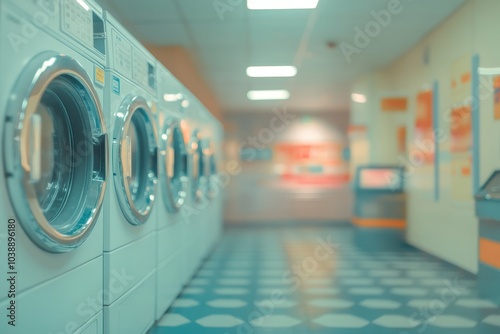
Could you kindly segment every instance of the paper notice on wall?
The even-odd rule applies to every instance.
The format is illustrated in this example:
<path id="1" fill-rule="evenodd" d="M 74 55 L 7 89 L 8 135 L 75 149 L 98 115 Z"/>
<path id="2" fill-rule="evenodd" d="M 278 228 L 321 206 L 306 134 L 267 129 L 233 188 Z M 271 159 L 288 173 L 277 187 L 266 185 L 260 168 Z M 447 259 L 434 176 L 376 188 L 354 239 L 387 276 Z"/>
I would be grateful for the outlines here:
<path id="1" fill-rule="evenodd" d="M 472 175 L 472 149 L 473 141 L 472 128 L 471 97 L 472 93 L 471 72 L 471 56 L 465 56 L 453 62 L 452 69 L 451 93 L 453 107 L 449 118 L 450 122 L 450 142 L 451 164 L 451 175 L 452 179 L 451 186 L 451 193 L 453 199 L 461 201 L 472 201 L 473 188 Z"/>
<path id="2" fill-rule="evenodd" d="M 397 136 L 398 150 L 398 154 L 405 156 L 407 152 L 407 143 L 406 145 L 407 130 L 406 126 L 399 126 L 397 130 Z"/>
<path id="3" fill-rule="evenodd" d="M 469 152 L 459 152 L 455 153 L 452 153 L 451 170 L 452 179 L 451 188 L 452 198 L 456 200 L 463 201 L 470 201 L 473 199 L 472 194 L 472 161 L 471 156 Z"/>
<path id="4" fill-rule="evenodd" d="M 435 149 L 433 126 L 433 95 L 432 91 L 422 91 L 417 96 L 416 114 L 414 136 L 414 145 L 421 151 L 420 154 L 423 159 L 423 165 L 431 165 L 434 163 Z"/>
<path id="5" fill-rule="evenodd" d="M 450 120 L 451 118 L 450 131 L 451 135 L 450 138 L 450 151 L 453 153 L 457 153 L 470 152 L 472 149 L 472 121 L 471 106 L 464 106 L 452 109 Z"/>
<path id="6" fill-rule="evenodd" d="M 383 97 L 385 98 L 381 98 L 380 105 L 381 111 L 386 112 L 404 112 L 408 110 L 408 98 L 406 97 Z"/>
<path id="7" fill-rule="evenodd" d="M 494 90 L 494 119 L 498 120 L 499 118 L 500 120 L 500 76 L 498 76 L 493 78 Z"/>
<path id="8" fill-rule="evenodd" d="M 470 103 L 471 99 L 472 90 L 471 59 L 471 55 L 466 55 L 453 62 L 451 70 L 451 105 L 462 105 L 466 103 Z"/>

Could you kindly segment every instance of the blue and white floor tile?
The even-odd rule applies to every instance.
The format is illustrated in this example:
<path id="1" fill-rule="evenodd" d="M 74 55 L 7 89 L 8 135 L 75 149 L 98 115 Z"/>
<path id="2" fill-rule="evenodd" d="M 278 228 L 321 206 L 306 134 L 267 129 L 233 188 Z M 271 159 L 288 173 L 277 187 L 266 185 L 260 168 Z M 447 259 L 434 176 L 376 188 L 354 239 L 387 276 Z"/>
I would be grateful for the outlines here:
<path id="1" fill-rule="evenodd" d="M 149 334 L 328 334 L 332 333 L 347 334 L 500 334 L 500 306 L 478 294 L 475 277 L 444 262 L 409 247 L 390 250 L 365 250 L 354 241 L 354 230 L 347 227 L 325 229 L 229 229 L 217 248 L 168 311 Z"/>

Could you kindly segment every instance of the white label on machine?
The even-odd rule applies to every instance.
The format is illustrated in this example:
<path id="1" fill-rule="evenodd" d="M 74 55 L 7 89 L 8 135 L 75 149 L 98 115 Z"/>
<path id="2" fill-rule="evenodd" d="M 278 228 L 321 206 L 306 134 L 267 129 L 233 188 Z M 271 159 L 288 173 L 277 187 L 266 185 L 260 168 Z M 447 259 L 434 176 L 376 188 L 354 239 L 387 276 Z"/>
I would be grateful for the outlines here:
<path id="1" fill-rule="evenodd" d="M 120 73 L 127 77 L 131 77 L 132 67 L 132 57 L 131 52 L 132 50 L 131 45 L 127 39 L 113 29 L 112 32 L 113 56 L 113 63 L 116 70 Z"/>
<path id="2" fill-rule="evenodd" d="M 89 47 L 93 48 L 93 11 L 85 8 L 76 1 L 63 1 L 62 29 L 63 31 Z"/>

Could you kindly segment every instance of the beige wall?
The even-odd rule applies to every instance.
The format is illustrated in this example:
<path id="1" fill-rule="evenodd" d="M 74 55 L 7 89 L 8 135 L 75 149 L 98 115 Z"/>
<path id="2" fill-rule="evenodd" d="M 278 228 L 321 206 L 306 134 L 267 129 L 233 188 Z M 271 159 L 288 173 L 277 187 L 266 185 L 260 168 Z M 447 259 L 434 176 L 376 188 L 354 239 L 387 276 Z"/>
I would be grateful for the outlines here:
<path id="1" fill-rule="evenodd" d="M 408 128 L 407 145 L 414 146 L 412 130 L 414 126 L 415 112 L 415 98 L 418 92 L 432 87 L 435 80 L 439 83 L 439 116 L 440 122 L 439 127 L 448 135 L 450 131 L 450 122 L 446 120 L 446 113 L 453 104 L 451 88 L 451 64 L 460 57 L 470 57 L 474 54 L 480 55 L 480 67 L 500 67 L 500 45 L 499 41 L 500 21 L 497 16 L 500 11 L 500 0 L 471 0 L 406 54 L 383 71 L 363 77 L 353 86 L 353 91 L 367 94 L 369 103 L 363 105 L 353 104 L 353 122 L 369 125 L 370 151 L 369 161 L 377 163 L 400 163 L 400 156 L 389 138 L 394 138 L 397 126 L 405 123 Z M 409 174 L 409 201 L 408 205 L 409 219 L 407 238 L 410 243 L 472 272 L 477 272 L 478 244 L 478 222 L 475 216 L 472 192 L 469 200 L 456 200 L 452 193 L 452 182 L 450 156 L 450 142 L 448 138 L 440 146 L 440 197 L 436 201 L 427 181 L 432 176 L 432 172 L 423 168 L 416 168 L 414 172 Z M 493 119 L 493 96 L 487 94 L 481 102 L 480 113 L 480 178 L 483 183 L 493 170 L 500 168 L 500 122 Z M 382 113 L 378 105 L 379 94 L 389 92 L 406 94 L 410 99 L 410 109 L 405 115 Z M 426 51 L 430 57 L 427 64 L 423 61 Z"/>
<path id="2" fill-rule="evenodd" d="M 146 45 L 149 51 L 185 86 L 196 96 L 219 121 L 222 121 L 222 110 L 220 105 L 211 88 L 201 74 L 196 64 L 188 50 L 181 46 L 162 46 Z"/>

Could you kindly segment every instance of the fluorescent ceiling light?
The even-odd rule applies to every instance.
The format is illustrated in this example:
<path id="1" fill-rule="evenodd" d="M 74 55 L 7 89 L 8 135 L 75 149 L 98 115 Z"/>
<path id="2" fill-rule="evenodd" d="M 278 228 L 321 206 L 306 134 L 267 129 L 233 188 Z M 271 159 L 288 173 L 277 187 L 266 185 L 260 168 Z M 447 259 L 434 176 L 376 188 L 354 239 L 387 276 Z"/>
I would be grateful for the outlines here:
<path id="1" fill-rule="evenodd" d="M 254 91 L 249 91 L 247 94 L 248 99 L 253 100 L 285 100 L 289 98 L 290 97 L 290 93 L 286 90 L 252 90 Z"/>
<path id="2" fill-rule="evenodd" d="M 89 12 L 90 8 L 87 3 L 86 4 L 84 0 L 76 0 L 76 2 L 80 4 L 87 12 L 88 10 Z"/>
<path id="3" fill-rule="evenodd" d="M 365 95 L 356 93 L 352 93 L 351 96 L 352 101 L 358 103 L 366 103 L 367 101 L 367 99 Z"/>
<path id="4" fill-rule="evenodd" d="M 169 102 L 175 102 L 181 100 L 183 97 L 183 95 L 179 93 L 175 94 L 164 94 L 164 101 Z"/>
<path id="5" fill-rule="evenodd" d="M 319 0 L 247 0 L 247 5 L 248 9 L 257 10 L 262 10 L 285 9 L 313 9 L 317 7 Z"/>
<path id="6" fill-rule="evenodd" d="M 297 74 L 297 70 L 295 66 L 252 66 L 248 67 L 246 72 L 249 77 L 293 77 Z"/>

